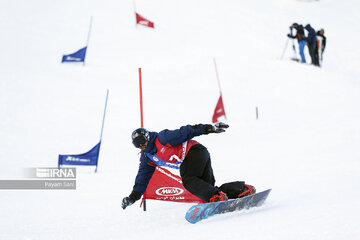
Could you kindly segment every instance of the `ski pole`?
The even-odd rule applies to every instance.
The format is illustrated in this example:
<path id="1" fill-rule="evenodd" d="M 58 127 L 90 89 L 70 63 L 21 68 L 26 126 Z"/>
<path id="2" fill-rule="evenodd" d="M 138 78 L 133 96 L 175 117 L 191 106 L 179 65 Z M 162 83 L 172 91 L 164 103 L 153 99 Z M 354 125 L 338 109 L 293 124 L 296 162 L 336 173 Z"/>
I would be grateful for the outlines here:
<path id="1" fill-rule="evenodd" d="M 280 59 L 282 60 L 283 58 L 288 45 L 289 39 L 288 37 L 284 48 Z"/>
<path id="2" fill-rule="evenodd" d="M 292 47 L 294 51 L 294 55 L 296 55 L 296 50 L 294 42 L 294 39 L 292 39 Z"/>

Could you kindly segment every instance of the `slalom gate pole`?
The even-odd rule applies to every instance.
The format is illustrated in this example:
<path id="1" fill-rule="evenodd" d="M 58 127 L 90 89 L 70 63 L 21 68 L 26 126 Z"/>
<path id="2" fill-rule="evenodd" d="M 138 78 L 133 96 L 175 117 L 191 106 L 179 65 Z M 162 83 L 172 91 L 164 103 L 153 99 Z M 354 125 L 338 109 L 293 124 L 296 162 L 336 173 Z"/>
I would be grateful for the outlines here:
<path id="1" fill-rule="evenodd" d="M 221 95 L 221 92 L 222 94 L 221 88 L 219 76 L 217 68 L 216 59 L 214 58 L 213 60 L 215 68 L 217 79 L 219 90 Z"/>
<path id="2" fill-rule="evenodd" d="M 143 211 L 146 211 L 146 200 L 144 200 L 143 203 Z"/>
<path id="3" fill-rule="evenodd" d="M 99 153 L 100 153 L 102 138 L 104 125 L 106 113 L 107 107 L 108 98 L 109 92 L 109 88 L 107 91 L 106 97 L 104 110 L 102 124 L 100 136 L 100 144 Z M 98 166 L 98 162 L 95 169 L 95 172 L 97 172 Z"/>
<path id="4" fill-rule="evenodd" d="M 143 107 L 142 92 L 142 83 L 141 68 L 139 68 L 139 88 L 140 104 L 140 117 L 141 127 L 142 129 L 144 125 L 143 124 Z"/>
<path id="5" fill-rule="evenodd" d="M 90 21 L 89 29 L 88 34 L 86 46 L 86 50 L 83 63 L 83 66 L 85 66 L 86 52 L 87 52 L 89 43 L 91 30 L 92 26 L 93 16 L 91 16 Z"/>
<path id="6" fill-rule="evenodd" d="M 107 91 L 106 97 L 104 110 L 102 124 L 100 138 L 100 143 L 102 140 L 103 130 L 104 126 L 105 118 L 107 107 L 108 98 L 109 92 L 109 88 Z"/>
<path id="7" fill-rule="evenodd" d="M 133 0 L 133 5 L 135 16 L 135 25 L 136 29 L 138 24 L 137 23 L 137 18 L 136 14 L 137 14 L 136 8 L 136 4 L 135 0 Z"/>
<path id="8" fill-rule="evenodd" d="M 140 105 L 140 118 L 141 128 L 145 127 L 144 126 L 143 121 L 143 108 L 142 91 L 142 81 L 141 68 L 139 68 L 139 89 Z M 143 199 L 141 204 L 143 205 L 143 211 L 146 211 L 146 197 L 145 199 L 143 195 Z M 146 196 L 146 191 L 145 194 Z M 141 205 L 140 206 L 141 208 Z"/>
<path id="9" fill-rule="evenodd" d="M 220 80 L 217 67 L 216 60 L 214 57 L 213 60 L 215 68 L 217 79 L 219 90 L 221 98 L 222 96 L 222 91 L 221 87 Z M 224 112 L 225 113 L 224 116 L 226 120 L 226 113 Z M 222 100 L 224 103 L 223 99 L 222 97 Z"/>

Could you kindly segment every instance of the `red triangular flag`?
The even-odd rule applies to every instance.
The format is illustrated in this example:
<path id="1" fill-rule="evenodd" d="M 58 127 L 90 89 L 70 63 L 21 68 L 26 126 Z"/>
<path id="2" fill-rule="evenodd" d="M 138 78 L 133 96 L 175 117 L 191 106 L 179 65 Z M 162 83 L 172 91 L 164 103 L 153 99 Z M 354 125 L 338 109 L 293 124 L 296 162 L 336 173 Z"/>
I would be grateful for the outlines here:
<path id="1" fill-rule="evenodd" d="M 138 24 L 152 28 L 154 28 L 154 23 L 148 20 L 137 13 L 136 14 L 136 23 Z"/>
<path id="2" fill-rule="evenodd" d="M 226 117 L 225 111 L 222 99 L 222 95 L 221 94 L 217 104 L 213 115 L 212 122 L 214 123 L 218 122 L 218 118 L 222 116 L 225 116 Z"/>
<path id="3" fill-rule="evenodd" d="M 157 167 L 148 185 L 145 193 L 144 193 L 142 201 L 149 199 L 167 201 L 179 202 L 198 203 L 204 203 L 204 201 L 197 197 L 192 194 L 184 188 L 181 177 L 172 173 L 168 170 L 164 168 Z"/>

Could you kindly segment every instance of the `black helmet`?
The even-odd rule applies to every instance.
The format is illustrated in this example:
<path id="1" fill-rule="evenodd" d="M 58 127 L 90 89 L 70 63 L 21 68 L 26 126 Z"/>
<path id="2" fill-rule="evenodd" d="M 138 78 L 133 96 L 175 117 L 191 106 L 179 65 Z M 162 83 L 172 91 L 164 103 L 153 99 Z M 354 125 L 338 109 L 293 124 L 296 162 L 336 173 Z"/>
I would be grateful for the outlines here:
<path id="1" fill-rule="evenodd" d="M 140 148 L 140 144 L 142 144 L 142 145 L 146 143 L 146 141 L 149 141 L 150 139 L 149 131 L 144 128 L 139 128 L 134 131 L 133 130 L 132 137 L 132 141 L 133 145 L 137 148 Z"/>

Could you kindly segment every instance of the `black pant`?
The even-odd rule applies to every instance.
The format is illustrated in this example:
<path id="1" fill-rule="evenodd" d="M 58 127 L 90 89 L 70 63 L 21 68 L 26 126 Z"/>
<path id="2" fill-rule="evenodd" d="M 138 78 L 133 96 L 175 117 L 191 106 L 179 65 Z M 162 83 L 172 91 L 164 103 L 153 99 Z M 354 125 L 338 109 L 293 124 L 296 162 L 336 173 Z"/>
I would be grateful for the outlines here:
<path id="1" fill-rule="evenodd" d="M 309 44 L 308 46 L 309 52 L 312 62 L 313 65 L 318 66 L 319 66 L 318 55 L 316 51 L 316 44 Z"/>
<path id="2" fill-rule="evenodd" d="M 319 49 L 317 45 L 316 44 L 315 53 L 315 57 L 317 65 L 317 66 L 321 66 L 320 65 L 322 58 L 322 53 L 321 51 L 321 56 L 319 56 Z"/>
<path id="3" fill-rule="evenodd" d="M 200 144 L 192 146 L 180 167 L 180 174 L 182 178 L 183 184 L 188 191 L 208 203 L 211 197 L 216 194 L 218 190 L 215 186 L 215 180 L 212 169 L 210 155 L 206 148 Z"/>
<path id="4" fill-rule="evenodd" d="M 192 146 L 180 167 L 180 173 L 184 186 L 189 192 L 198 197 L 206 202 L 209 202 L 210 198 L 216 194 L 220 190 L 226 193 L 229 198 L 236 198 L 243 190 L 244 186 L 244 182 L 233 182 L 224 184 L 218 188 L 215 185 L 215 178 L 214 178 L 210 155 L 207 148 L 200 144 Z"/>

